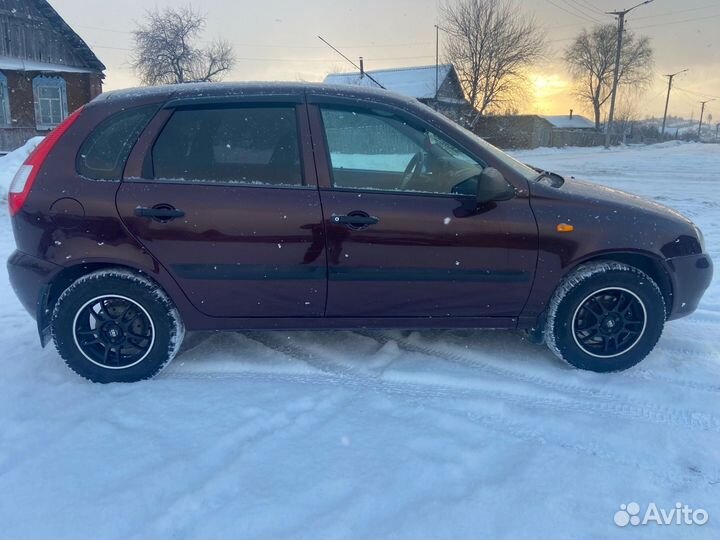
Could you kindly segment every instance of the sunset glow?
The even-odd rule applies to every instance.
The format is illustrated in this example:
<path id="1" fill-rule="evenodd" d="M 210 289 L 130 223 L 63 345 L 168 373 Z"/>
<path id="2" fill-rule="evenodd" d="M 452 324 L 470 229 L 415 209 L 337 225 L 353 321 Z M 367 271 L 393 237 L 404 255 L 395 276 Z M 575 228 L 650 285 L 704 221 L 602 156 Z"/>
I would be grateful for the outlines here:
<path id="1" fill-rule="evenodd" d="M 567 112 L 566 110 L 573 107 L 571 87 L 572 83 L 568 80 L 557 74 L 534 74 L 529 77 L 532 83 L 531 92 L 531 99 L 527 106 L 527 110 L 522 111 L 537 114 L 561 114 Z"/>

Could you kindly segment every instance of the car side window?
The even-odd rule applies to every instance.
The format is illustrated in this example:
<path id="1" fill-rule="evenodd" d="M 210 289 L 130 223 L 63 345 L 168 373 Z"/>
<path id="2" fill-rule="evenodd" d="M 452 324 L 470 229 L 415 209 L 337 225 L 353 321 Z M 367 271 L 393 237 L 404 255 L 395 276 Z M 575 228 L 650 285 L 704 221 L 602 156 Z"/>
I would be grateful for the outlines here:
<path id="1" fill-rule="evenodd" d="M 297 187 L 303 184 L 297 121 L 294 106 L 264 106 L 260 107 L 230 107 L 183 109 L 175 111 L 156 141 L 152 151 L 154 179 L 162 180 L 286 187 Z"/>
<path id="2" fill-rule="evenodd" d="M 412 126 L 396 116 L 369 110 L 357 110 L 322 107 L 322 115 L 331 168 L 333 187 L 342 189 L 391 191 L 395 192 L 467 195 L 475 195 L 477 191 L 477 181 L 485 165 L 437 134 Z"/>
<path id="3" fill-rule="evenodd" d="M 78 173 L 87 178 L 101 180 L 120 180 L 128 157 L 141 132 L 158 110 L 158 106 L 152 105 L 143 107 L 125 110 L 111 116 L 99 124 L 82 144 L 76 159 L 76 166 Z"/>

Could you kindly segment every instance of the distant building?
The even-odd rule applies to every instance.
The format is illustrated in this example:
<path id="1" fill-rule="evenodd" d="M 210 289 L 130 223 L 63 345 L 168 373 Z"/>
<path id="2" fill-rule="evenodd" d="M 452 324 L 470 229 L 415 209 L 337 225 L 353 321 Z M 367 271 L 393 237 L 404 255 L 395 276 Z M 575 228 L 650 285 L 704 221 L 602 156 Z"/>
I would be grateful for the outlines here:
<path id="1" fill-rule="evenodd" d="M 465 96 L 457 73 L 453 65 L 449 64 L 439 65 L 437 72 L 435 65 L 429 66 L 400 68 L 333 74 L 328 75 L 325 79 L 324 83 L 373 87 L 377 87 L 368 74 L 388 90 L 414 98 L 446 115 L 456 121 L 464 119 L 474 111 Z"/>
<path id="2" fill-rule="evenodd" d="M 481 116 L 477 121 L 474 128 L 474 132 L 492 144 L 501 148 L 527 148 L 577 146 L 596 146 L 604 143 L 604 135 L 596 130 L 594 122 L 582 116 L 571 114 L 560 116 L 519 115 L 493 116 Z"/>
<path id="3" fill-rule="evenodd" d="M 0 151 L 7 152 L 20 146 L 33 136 L 45 134 L 56 126 L 73 111 L 101 93 L 105 67 L 88 46 L 68 25 L 46 0 L 0 0 Z"/>
<path id="4" fill-rule="evenodd" d="M 544 115 L 540 117 L 552 124 L 554 129 L 581 130 L 596 130 L 595 122 L 583 116 L 574 114 L 571 110 L 569 115 L 552 116 Z"/>

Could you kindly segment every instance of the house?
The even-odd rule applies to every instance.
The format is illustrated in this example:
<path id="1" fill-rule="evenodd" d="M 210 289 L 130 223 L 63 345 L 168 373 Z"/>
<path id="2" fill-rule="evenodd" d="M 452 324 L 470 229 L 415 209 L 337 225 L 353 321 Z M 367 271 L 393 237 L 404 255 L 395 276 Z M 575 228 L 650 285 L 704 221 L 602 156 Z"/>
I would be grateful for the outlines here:
<path id="1" fill-rule="evenodd" d="M 388 90 L 414 98 L 446 115 L 457 122 L 471 114 L 473 109 L 466 98 L 457 73 L 454 66 L 450 64 L 365 71 L 361 62 L 361 72 L 331 74 L 326 77 L 324 82 L 330 84 L 353 85 L 377 87 L 373 79 L 379 83 Z"/>
<path id="2" fill-rule="evenodd" d="M 571 115 L 553 116 L 527 115 L 484 116 L 478 118 L 473 129 L 475 133 L 492 144 L 501 148 L 526 148 L 549 147 L 582 146 L 598 146 L 604 144 L 604 134 L 596 130 L 594 122 L 580 115 L 574 115 L 571 111 Z M 614 142 L 617 137 L 612 137 Z"/>
<path id="3" fill-rule="evenodd" d="M 595 123 L 591 120 L 581 115 L 577 115 L 571 110 L 569 115 L 550 116 L 544 115 L 541 117 L 550 123 L 554 129 L 571 130 L 595 130 L 596 128 Z"/>
<path id="4" fill-rule="evenodd" d="M 46 134 L 72 112 L 101 93 L 105 67 L 78 34 L 73 31 L 47 0 L 0 0 L 0 152 L 7 152 L 20 146 L 33 136 Z"/>
<path id="5" fill-rule="evenodd" d="M 517 148 L 536 148 L 540 146 L 548 146 L 552 136 L 553 125 L 542 117 L 535 115 L 492 115 L 478 117 L 472 130 L 478 135 L 490 143 L 500 148 L 510 149 Z"/>

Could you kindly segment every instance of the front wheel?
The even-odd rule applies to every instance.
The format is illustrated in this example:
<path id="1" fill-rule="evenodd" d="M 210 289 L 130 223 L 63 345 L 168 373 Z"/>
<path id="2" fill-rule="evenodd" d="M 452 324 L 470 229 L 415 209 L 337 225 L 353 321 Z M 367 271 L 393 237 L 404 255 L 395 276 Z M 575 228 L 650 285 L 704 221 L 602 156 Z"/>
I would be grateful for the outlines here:
<path id="1" fill-rule="evenodd" d="M 184 330 L 178 312 L 164 293 L 157 285 L 142 276 L 123 270 L 104 270 L 82 277 L 65 290 L 58 300 L 53 311 L 51 330 L 57 350 L 68 366 L 78 374 L 94 382 L 104 383 L 117 382 L 133 382 L 153 377 L 173 359 L 182 341 Z"/>
<path id="2" fill-rule="evenodd" d="M 580 267 L 563 281 L 556 291 L 550 303 L 545 331 L 545 340 L 551 350 L 559 357 L 574 367 L 599 372 L 610 372 L 628 369 L 643 360 L 653 349 L 661 336 L 666 318 L 665 302 L 659 287 L 651 278 L 637 268 L 615 262 L 603 261 L 586 264 Z"/>

